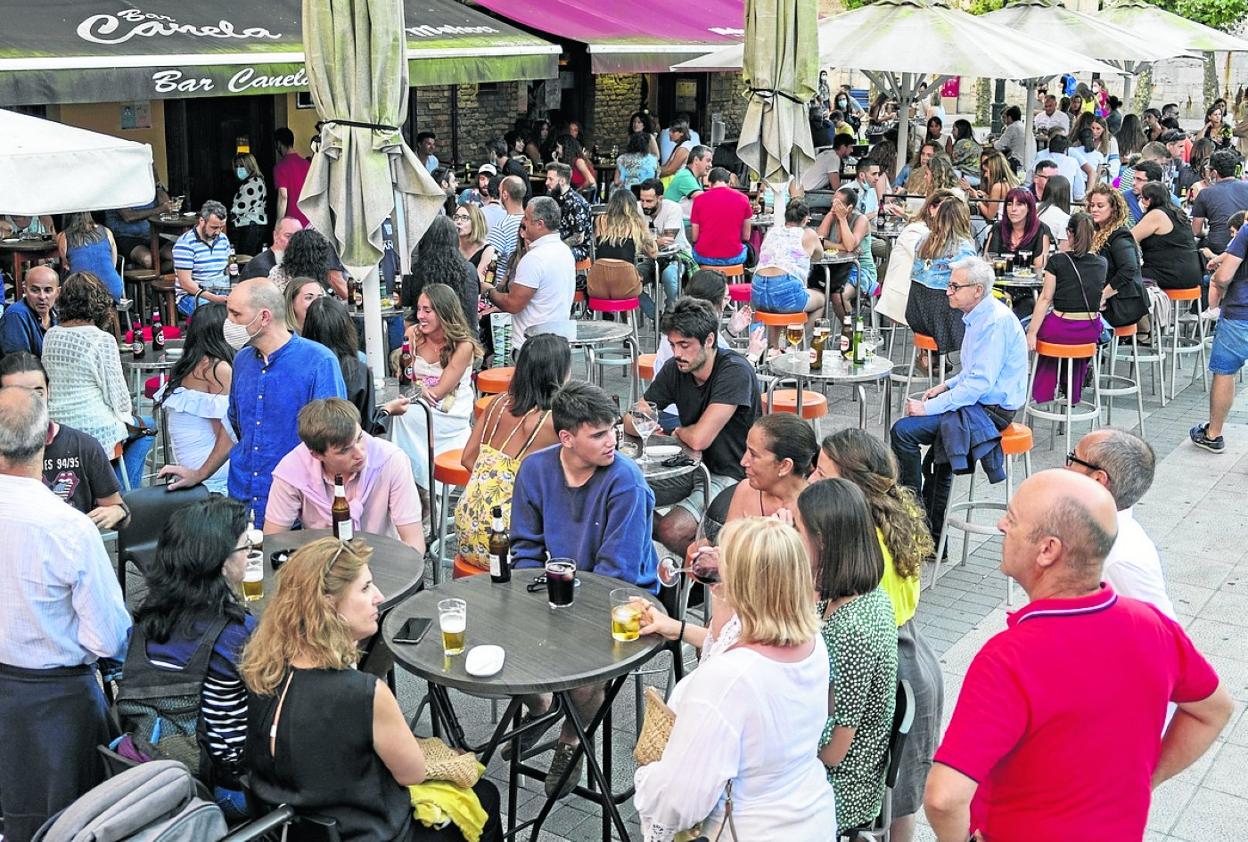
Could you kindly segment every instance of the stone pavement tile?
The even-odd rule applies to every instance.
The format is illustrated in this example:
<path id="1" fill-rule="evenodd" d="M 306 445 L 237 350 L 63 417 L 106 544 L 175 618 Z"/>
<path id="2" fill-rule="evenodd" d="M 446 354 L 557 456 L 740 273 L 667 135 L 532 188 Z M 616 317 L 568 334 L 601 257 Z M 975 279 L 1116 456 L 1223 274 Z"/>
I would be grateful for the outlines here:
<path id="1" fill-rule="evenodd" d="M 1248 715 L 1244 715 L 1246 707 L 1240 706 L 1224 733 L 1226 742 L 1233 745 L 1248 747 Z"/>
<path id="2" fill-rule="evenodd" d="M 1248 645 L 1244 642 L 1248 635 L 1242 627 L 1201 616 L 1186 626 L 1187 633 L 1199 650 L 1208 657 L 1215 655 L 1228 658 L 1248 661 Z"/>
<path id="3" fill-rule="evenodd" d="M 1233 698 L 1248 702 L 1248 661 L 1234 659 L 1219 655 L 1212 655 L 1207 658 L 1218 674 L 1222 683 L 1228 690 Z"/>
<path id="4" fill-rule="evenodd" d="M 1168 581 L 1167 586 L 1167 592 L 1178 614 L 1187 617 L 1194 617 L 1199 616 L 1201 610 L 1217 591 L 1213 588 L 1205 587 L 1178 581 Z"/>
<path id="5" fill-rule="evenodd" d="M 1208 842 L 1212 840 L 1238 840 L 1244 838 L 1244 830 L 1248 825 L 1248 799 L 1208 789 L 1198 789 L 1170 831 L 1172 836 L 1184 842 Z"/>
<path id="6" fill-rule="evenodd" d="M 1167 832 L 1174 826 L 1185 808 L 1197 791 L 1197 786 L 1171 779 L 1156 789 L 1153 793 L 1149 813 L 1147 827 L 1153 831 Z"/>
<path id="7" fill-rule="evenodd" d="M 1161 559 L 1164 573 L 1168 587 L 1181 583 L 1217 589 L 1226 581 L 1234 569 L 1234 562 L 1225 556 L 1217 557 L 1206 555 L 1195 555 L 1179 552 L 1164 554 Z"/>
<path id="8" fill-rule="evenodd" d="M 1234 795 L 1244 795 L 1246 791 L 1244 783 L 1245 772 L 1248 768 L 1248 747 L 1226 743 L 1222 743 L 1201 783 L 1202 788 L 1213 790 Z"/>
<path id="9" fill-rule="evenodd" d="M 1221 590 L 1209 598 L 1201 612 L 1201 619 L 1208 619 L 1248 628 L 1248 593 L 1235 593 Z"/>

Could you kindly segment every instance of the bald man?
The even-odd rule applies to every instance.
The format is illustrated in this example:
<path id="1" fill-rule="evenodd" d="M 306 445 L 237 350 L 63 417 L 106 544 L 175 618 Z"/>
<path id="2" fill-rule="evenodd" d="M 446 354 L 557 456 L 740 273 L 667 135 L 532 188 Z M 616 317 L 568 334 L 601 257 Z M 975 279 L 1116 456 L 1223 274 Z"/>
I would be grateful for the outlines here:
<path id="1" fill-rule="evenodd" d="M 280 219 L 273 228 L 273 245 L 253 257 L 242 270 L 241 275 L 243 280 L 260 277 L 268 277 L 273 269 L 281 264 L 283 255 L 291 237 L 299 231 L 303 230 L 303 224 L 296 218 L 287 216 Z"/>
<path id="2" fill-rule="evenodd" d="M 1144 835 L 1152 789 L 1190 765 L 1205 752 L 1231 717 L 1233 702 L 1214 671 L 1179 626 L 1151 605 L 1119 595 L 1101 581 L 1102 562 L 1115 540 L 1117 515 L 1112 495 L 1092 479 L 1072 471 L 1050 470 L 1035 475 L 1021 485 L 997 527 L 1004 535 L 1001 570 L 1018 581 L 1031 601 L 1008 617 L 1008 628 L 987 642 L 969 667 L 954 714 L 929 774 L 925 797 L 926 815 L 940 842 L 964 842 L 969 837 L 1016 842 L 1080 838 L 1139 839 Z M 1177 704 L 1175 717 L 1165 726 L 1169 702 Z"/>
<path id="3" fill-rule="evenodd" d="M 44 336 L 48 329 L 58 323 L 55 305 L 59 292 L 60 279 L 55 269 L 44 264 L 32 268 L 24 275 L 25 289 L 23 299 L 8 307 L 0 321 L 0 353 L 5 355 L 25 351 L 41 358 Z"/>
<path id="4" fill-rule="evenodd" d="M 216 446 L 202 466 L 167 465 L 160 475 L 173 477 L 168 486 L 173 489 L 195 485 L 212 475 L 229 459 L 228 489 L 230 496 L 246 503 L 254 514 L 257 527 L 263 527 L 272 471 L 283 457 L 300 444 L 297 427 L 298 412 L 309 401 L 331 397 L 346 398 L 346 389 L 337 359 L 327 347 L 292 334 L 287 325 L 283 295 L 271 281 L 259 277 L 238 283 L 227 297 L 227 319 L 222 328 L 226 342 L 239 351 L 234 358 L 227 423 L 219 429 Z"/>

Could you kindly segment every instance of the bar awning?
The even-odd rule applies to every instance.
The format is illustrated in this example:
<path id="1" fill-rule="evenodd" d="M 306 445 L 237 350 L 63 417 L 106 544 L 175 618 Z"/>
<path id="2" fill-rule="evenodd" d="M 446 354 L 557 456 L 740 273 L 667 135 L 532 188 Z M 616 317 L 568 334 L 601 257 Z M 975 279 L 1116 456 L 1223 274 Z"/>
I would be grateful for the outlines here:
<path id="1" fill-rule="evenodd" d="M 0 106 L 156 99 L 251 94 L 274 94 L 306 89 L 299 0 L 269 0 L 263 4 L 240 0 L 217 0 L 209 4 L 188 4 L 180 0 L 141 0 L 141 6 L 115 0 L 40 0 L 22 6 L 20 24 L 0 26 Z M 417 86 L 556 78 L 560 47 L 452 0 L 404 0 L 410 82 Z"/>
<path id="2" fill-rule="evenodd" d="M 603 3 L 586 3 L 581 0 L 475 0 L 497 15 L 527 27 L 587 45 L 593 74 L 669 72 L 672 65 L 742 41 L 744 37 L 744 0 L 700 0 L 666 3 L 652 7 L 615 0 Z"/>

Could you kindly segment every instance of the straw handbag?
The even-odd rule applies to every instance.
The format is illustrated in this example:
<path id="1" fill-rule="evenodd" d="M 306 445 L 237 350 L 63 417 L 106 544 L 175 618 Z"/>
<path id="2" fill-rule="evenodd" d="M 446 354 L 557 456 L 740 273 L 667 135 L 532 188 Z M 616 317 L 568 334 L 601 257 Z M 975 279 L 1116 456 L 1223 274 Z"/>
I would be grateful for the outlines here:
<path id="1" fill-rule="evenodd" d="M 466 789 L 472 788 L 480 778 L 483 768 L 472 752 L 460 754 L 436 737 L 417 739 L 417 741 L 425 756 L 426 764 L 426 775 L 428 779 L 446 781 Z"/>
<path id="2" fill-rule="evenodd" d="M 634 752 L 634 757 L 639 766 L 643 766 L 658 761 L 661 757 L 674 727 L 676 715 L 666 704 L 658 691 L 653 687 L 646 687 L 644 694 L 644 716 L 643 723 Z"/>

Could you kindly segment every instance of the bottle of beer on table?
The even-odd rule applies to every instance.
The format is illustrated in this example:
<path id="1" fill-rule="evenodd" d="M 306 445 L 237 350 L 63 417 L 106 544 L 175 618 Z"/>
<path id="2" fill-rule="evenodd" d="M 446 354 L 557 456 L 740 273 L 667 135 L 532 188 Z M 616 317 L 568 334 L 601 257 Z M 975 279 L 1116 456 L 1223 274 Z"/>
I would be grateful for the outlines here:
<path id="1" fill-rule="evenodd" d="M 400 387 L 410 386 L 414 379 L 413 358 L 409 341 L 405 339 L 402 345 L 399 363 L 399 383 Z"/>
<path id="2" fill-rule="evenodd" d="M 153 311 L 151 322 L 152 326 L 152 336 L 153 348 L 158 352 L 164 349 L 165 339 L 164 328 L 160 314 L 159 309 Z"/>
<path id="3" fill-rule="evenodd" d="M 864 322 L 862 315 L 860 313 L 855 321 L 852 345 L 853 352 L 852 356 L 854 365 L 863 365 L 865 361 Z"/>
<path id="4" fill-rule="evenodd" d="M 820 319 L 816 321 L 812 331 L 812 337 L 811 344 L 814 354 L 813 359 L 811 364 L 813 369 L 820 369 L 823 365 L 826 344 L 829 338 L 830 327 L 826 320 Z"/>
<path id="5" fill-rule="evenodd" d="M 490 576 L 493 583 L 505 583 L 511 581 L 510 550 L 510 542 L 509 535 L 503 524 L 503 511 L 501 506 L 493 506 L 492 511 L 492 523 L 488 541 L 488 550 L 490 569 Z"/>
<path id="6" fill-rule="evenodd" d="M 851 318 L 849 314 L 846 314 L 843 319 L 843 327 L 839 342 L 840 351 L 843 358 L 848 360 L 852 358 L 852 347 L 853 331 Z"/>
<path id="7" fill-rule="evenodd" d="M 238 282 L 240 271 L 237 258 L 234 247 L 231 245 L 229 253 L 227 268 L 228 278 L 231 285 Z"/>
<path id="8" fill-rule="evenodd" d="M 352 520 L 348 502 L 346 497 L 344 480 L 342 474 L 336 474 L 334 496 L 331 511 L 331 517 L 334 536 L 343 541 L 349 541 L 354 537 Z"/>
<path id="9" fill-rule="evenodd" d="M 146 351 L 146 345 L 143 334 L 143 323 L 140 315 L 136 316 L 133 325 L 132 343 L 131 348 L 133 355 L 133 359 L 138 360 L 144 358 Z"/>

